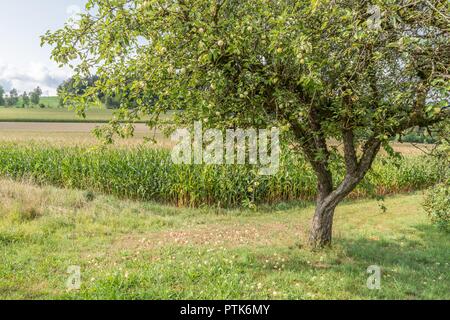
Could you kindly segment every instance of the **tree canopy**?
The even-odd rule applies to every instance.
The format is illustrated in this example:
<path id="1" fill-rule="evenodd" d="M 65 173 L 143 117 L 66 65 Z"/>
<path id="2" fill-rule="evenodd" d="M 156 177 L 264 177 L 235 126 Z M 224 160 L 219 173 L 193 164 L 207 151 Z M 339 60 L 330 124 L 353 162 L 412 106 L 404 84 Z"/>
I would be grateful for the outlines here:
<path id="1" fill-rule="evenodd" d="M 30 93 L 30 99 L 32 104 L 37 105 L 39 104 L 41 95 L 42 95 L 42 91 L 40 87 L 38 86 L 31 92 Z"/>
<path id="2" fill-rule="evenodd" d="M 18 103 L 19 99 L 18 93 L 16 89 L 11 89 L 13 90 L 10 90 L 9 94 L 6 99 L 6 104 L 9 106 L 14 106 Z"/>
<path id="3" fill-rule="evenodd" d="M 23 92 L 22 96 L 21 94 L 22 102 L 23 107 L 28 106 L 29 106 L 30 102 L 30 100 L 29 96 L 27 92 Z"/>
<path id="4" fill-rule="evenodd" d="M 43 42 L 54 46 L 52 57 L 61 64 L 73 64 L 76 75 L 80 79 L 94 73 L 100 78 L 80 96 L 71 96 L 83 108 L 101 92 L 108 96 L 120 97 L 122 104 L 117 120 L 134 120 L 150 114 L 149 126 L 158 126 L 160 114 L 170 110 L 183 110 L 175 115 L 175 124 L 189 124 L 200 119 L 208 126 L 221 128 L 278 126 L 307 158 L 317 174 L 319 193 L 310 241 L 315 247 L 330 244 L 333 216 L 336 205 L 354 189 L 368 171 L 382 145 L 390 151 L 388 140 L 407 129 L 418 126 L 427 127 L 449 118 L 442 108 L 449 103 L 450 31 L 449 3 L 445 0 L 364 1 L 348 0 L 273 1 L 233 0 L 200 1 L 196 0 L 114 0 L 89 0 L 76 25 L 67 24 L 63 29 L 46 33 Z M 340 158 L 347 173 L 343 181 L 334 181 L 330 168 L 332 158 Z M 111 130 L 117 132 L 131 132 L 129 125 L 123 125 L 116 121 L 112 123 Z M 345 152 L 342 158 L 330 141 L 340 141 Z M 154 104 L 141 97 L 149 95 L 158 96 Z"/>

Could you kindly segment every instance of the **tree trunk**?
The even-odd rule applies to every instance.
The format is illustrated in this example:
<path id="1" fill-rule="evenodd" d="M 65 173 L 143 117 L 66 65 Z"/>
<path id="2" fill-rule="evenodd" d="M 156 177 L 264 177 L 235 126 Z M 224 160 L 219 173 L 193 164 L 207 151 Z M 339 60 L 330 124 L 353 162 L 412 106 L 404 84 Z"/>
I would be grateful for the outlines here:
<path id="1" fill-rule="evenodd" d="M 310 245 L 313 249 L 319 249 L 331 245 L 332 239 L 333 219 L 336 206 L 330 205 L 326 205 L 321 201 L 319 199 L 316 209 L 312 224 L 309 241 Z"/>

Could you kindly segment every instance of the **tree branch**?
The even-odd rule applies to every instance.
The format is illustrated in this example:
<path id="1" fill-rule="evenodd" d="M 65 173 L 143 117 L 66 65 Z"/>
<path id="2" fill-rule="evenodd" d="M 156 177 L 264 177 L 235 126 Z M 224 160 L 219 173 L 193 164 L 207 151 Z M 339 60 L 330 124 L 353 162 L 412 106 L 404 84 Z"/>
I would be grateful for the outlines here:
<path id="1" fill-rule="evenodd" d="M 358 162 L 356 152 L 354 141 L 354 132 L 352 129 L 348 129 L 344 128 L 342 131 L 343 135 L 344 151 L 345 162 L 346 166 L 347 174 L 354 174 L 356 171 L 358 166 Z"/>

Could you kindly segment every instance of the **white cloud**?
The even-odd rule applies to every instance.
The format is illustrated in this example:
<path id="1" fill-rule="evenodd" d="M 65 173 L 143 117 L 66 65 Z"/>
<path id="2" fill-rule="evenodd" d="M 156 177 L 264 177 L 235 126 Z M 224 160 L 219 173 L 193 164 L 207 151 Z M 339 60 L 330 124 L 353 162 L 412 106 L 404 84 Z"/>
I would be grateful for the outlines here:
<path id="1" fill-rule="evenodd" d="M 20 93 L 24 91 L 28 92 L 40 85 L 44 95 L 56 95 L 56 88 L 71 75 L 67 70 L 56 68 L 51 68 L 41 63 L 32 62 L 20 67 L 0 61 L 0 84 L 7 92 L 13 88 L 17 89 Z"/>

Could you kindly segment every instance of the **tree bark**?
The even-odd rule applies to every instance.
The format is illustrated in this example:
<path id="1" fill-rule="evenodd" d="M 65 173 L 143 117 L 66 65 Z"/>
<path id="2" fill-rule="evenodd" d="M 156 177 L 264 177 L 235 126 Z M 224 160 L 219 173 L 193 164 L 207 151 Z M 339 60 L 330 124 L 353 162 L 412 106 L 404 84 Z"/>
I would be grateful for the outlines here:
<path id="1" fill-rule="evenodd" d="M 372 136 L 367 139 L 363 146 L 361 156 L 357 157 L 357 148 L 355 145 L 355 137 L 354 130 L 351 125 L 342 127 L 342 134 L 344 145 L 344 154 L 346 169 L 346 175 L 342 183 L 334 190 L 333 176 L 330 167 L 330 153 L 320 120 L 319 110 L 312 108 L 309 115 L 309 122 L 310 127 L 306 129 L 299 124 L 294 122 L 293 127 L 294 133 L 298 138 L 300 144 L 318 179 L 318 195 L 317 202 L 309 239 L 310 246 L 314 249 L 319 249 L 331 245 L 334 214 L 337 206 L 357 185 L 364 177 L 370 168 L 381 146 L 381 140 L 378 138 L 379 132 L 373 132 Z"/>
<path id="2" fill-rule="evenodd" d="M 313 219 L 309 242 L 313 249 L 319 249 L 331 245 L 332 239 L 332 235 L 334 214 L 336 206 L 326 205 L 324 202 L 320 203 L 318 201 L 315 213 Z"/>
<path id="3" fill-rule="evenodd" d="M 319 195 L 317 201 L 316 209 L 313 220 L 309 240 L 310 246 L 314 249 L 319 249 L 331 245 L 334 214 L 337 206 L 345 197 L 349 195 L 362 180 L 370 168 L 380 148 L 381 142 L 374 138 L 370 138 L 366 143 L 360 161 L 357 161 L 355 152 L 350 147 L 350 142 L 346 147 L 346 155 L 347 174 L 342 183 L 334 190 L 332 186 L 332 177 L 330 171 L 317 171 L 318 179 L 318 185 Z M 353 138 L 351 134 L 348 138 Z"/>
<path id="4" fill-rule="evenodd" d="M 344 180 L 334 191 L 327 188 L 328 192 L 319 192 L 319 196 L 317 200 L 316 209 L 314 216 L 309 240 L 310 246 L 314 249 L 319 249 L 331 245 L 332 239 L 332 234 L 333 222 L 335 210 L 338 205 L 346 196 L 350 194 L 365 175 L 366 170 L 358 173 L 355 172 L 347 175 Z M 324 190 L 319 187 L 319 190 Z M 367 164 L 369 168 L 371 166 Z M 319 180 L 319 185 L 321 184 Z"/>

